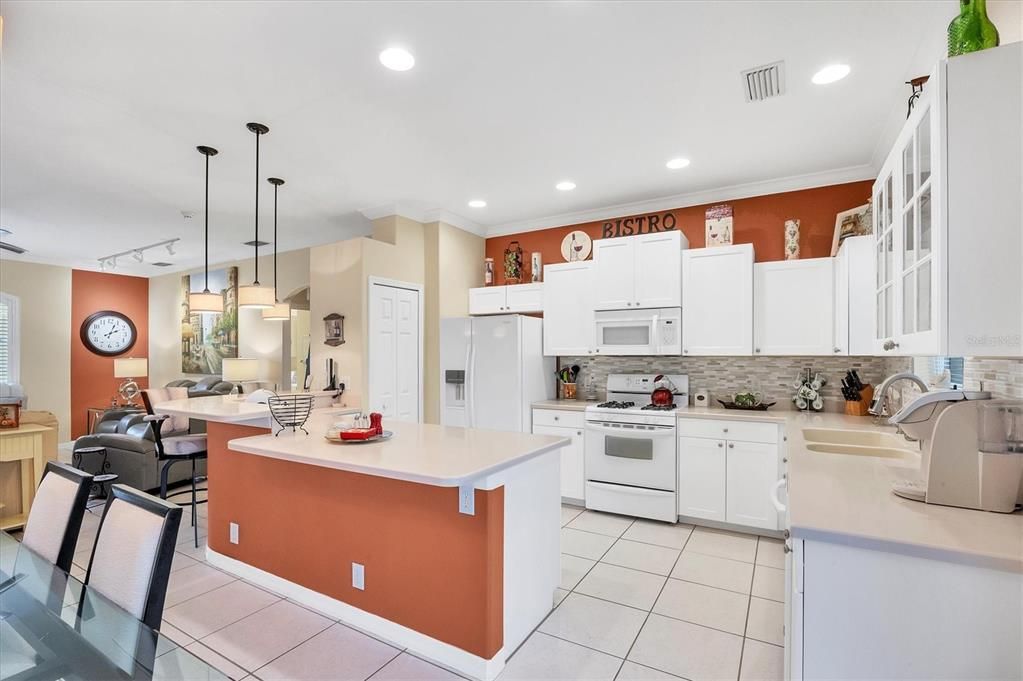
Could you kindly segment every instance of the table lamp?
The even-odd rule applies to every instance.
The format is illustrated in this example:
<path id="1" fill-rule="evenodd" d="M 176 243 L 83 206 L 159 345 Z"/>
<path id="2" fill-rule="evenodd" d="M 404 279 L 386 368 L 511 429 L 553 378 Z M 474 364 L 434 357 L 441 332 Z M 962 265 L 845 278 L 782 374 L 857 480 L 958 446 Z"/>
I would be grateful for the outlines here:
<path id="1" fill-rule="evenodd" d="M 253 382 L 258 380 L 259 366 L 259 360 L 252 358 L 224 358 L 222 365 L 222 376 L 223 380 L 235 383 L 239 394 L 243 392 L 242 385 L 246 382 Z"/>
<path id="2" fill-rule="evenodd" d="M 148 358 L 119 358 L 114 360 L 114 377 L 124 379 L 118 389 L 118 393 L 124 402 L 130 404 L 140 393 L 140 389 L 134 378 L 148 377 Z"/>

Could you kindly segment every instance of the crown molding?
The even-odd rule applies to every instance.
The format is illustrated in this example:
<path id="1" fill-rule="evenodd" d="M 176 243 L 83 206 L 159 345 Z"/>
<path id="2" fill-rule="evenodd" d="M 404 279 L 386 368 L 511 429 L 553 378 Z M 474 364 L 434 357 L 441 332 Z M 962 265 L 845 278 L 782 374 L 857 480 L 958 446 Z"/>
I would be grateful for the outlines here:
<path id="1" fill-rule="evenodd" d="M 381 218 L 396 215 L 424 224 L 434 222 L 443 222 L 462 230 L 483 237 L 487 236 L 485 228 L 477 223 L 453 212 L 418 202 L 395 202 L 380 205 L 358 211 L 370 221 Z"/>
<path id="2" fill-rule="evenodd" d="M 606 219 L 661 211 L 709 203 L 714 203 L 807 189 L 875 178 L 876 172 L 872 164 L 863 164 L 816 173 L 806 174 L 669 196 L 648 200 L 612 205 L 593 209 L 495 225 L 486 229 L 486 236 L 491 237 L 599 221 Z"/>

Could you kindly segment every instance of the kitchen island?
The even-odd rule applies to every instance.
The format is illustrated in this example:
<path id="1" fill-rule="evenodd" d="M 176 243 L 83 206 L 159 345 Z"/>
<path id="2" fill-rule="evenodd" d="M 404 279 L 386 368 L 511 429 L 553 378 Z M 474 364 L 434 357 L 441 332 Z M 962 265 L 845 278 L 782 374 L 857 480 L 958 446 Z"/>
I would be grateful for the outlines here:
<path id="1" fill-rule="evenodd" d="M 306 425 L 309 434 L 286 431 L 274 436 L 265 426 L 209 421 L 209 499 L 207 560 L 212 564 L 468 676 L 491 680 L 501 671 L 507 658 L 551 610 L 559 576 L 559 449 L 569 442 L 565 438 L 385 421 L 392 439 L 364 444 L 337 444 L 323 438 L 338 414 L 315 410 Z"/>

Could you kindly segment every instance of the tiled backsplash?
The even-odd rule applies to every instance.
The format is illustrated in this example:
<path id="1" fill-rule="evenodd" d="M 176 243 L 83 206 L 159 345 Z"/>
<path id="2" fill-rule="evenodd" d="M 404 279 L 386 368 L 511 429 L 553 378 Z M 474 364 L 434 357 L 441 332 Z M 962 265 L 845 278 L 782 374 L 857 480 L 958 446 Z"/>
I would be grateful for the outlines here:
<path id="1" fill-rule="evenodd" d="M 965 387 L 969 389 L 979 389 L 982 382 L 984 390 L 990 391 L 993 397 L 1023 399 L 1023 359 L 966 358 L 964 365 L 964 375 Z"/>
<path id="2" fill-rule="evenodd" d="M 713 405 L 718 398 L 726 399 L 740 390 L 751 389 L 762 392 L 766 402 L 777 402 L 776 409 L 792 409 L 793 383 L 799 374 L 809 367 L 825 376 L 827 382 L 823 390 L 827 411 L 839 411 L 844 408 L 840 382 L 848 369 L 856 369 L 864 383 L 879 384 L 888 374 L 885 367 L 886 359 L 870 357 L 664 357 L 654 356 L 623 357 L 560 357 L 562 367 L 577 364 L 581 367 L 581 374 L 577 382 L 581 397 L 587 399 L 604 399 L 607 373 L 675 373 L 689 375 L 689 391 L 691 395 L 700 389 L 708 389 Z"/>

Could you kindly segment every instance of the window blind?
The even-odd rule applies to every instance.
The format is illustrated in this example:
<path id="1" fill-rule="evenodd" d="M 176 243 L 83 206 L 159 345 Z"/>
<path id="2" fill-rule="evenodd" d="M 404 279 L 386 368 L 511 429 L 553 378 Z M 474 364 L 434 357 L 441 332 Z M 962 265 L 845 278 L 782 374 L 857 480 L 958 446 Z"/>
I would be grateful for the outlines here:
<path id="1" fill-rule="evenodd" d="M 11 338 L 12 326 L 12 305 L 5 295 L 0 298 L 0 383 L 13 383 L 11 353 L 13 343 Z"/>

